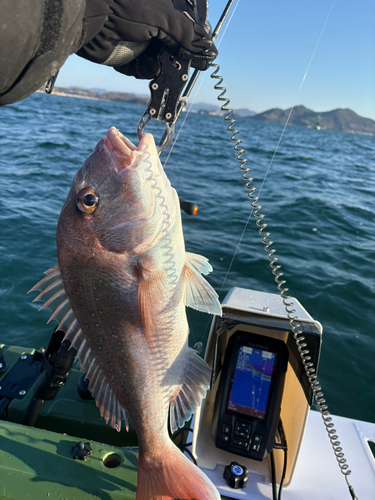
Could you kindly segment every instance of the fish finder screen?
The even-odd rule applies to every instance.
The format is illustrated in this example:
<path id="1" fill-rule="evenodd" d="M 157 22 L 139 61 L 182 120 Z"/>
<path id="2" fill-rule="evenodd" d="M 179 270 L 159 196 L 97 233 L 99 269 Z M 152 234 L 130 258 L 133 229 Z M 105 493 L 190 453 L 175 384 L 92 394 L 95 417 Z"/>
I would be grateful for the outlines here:
<path id="1" fill-rule="evenodd" d="M 271 352 L 246 346 L 240 346 L 236 367 L 230 392 L 227 403 L 227 412 L 230 413 L 234 412 L 260 419 L 265 419 L 269 394 L 272 375 L 277 354 Z"/>

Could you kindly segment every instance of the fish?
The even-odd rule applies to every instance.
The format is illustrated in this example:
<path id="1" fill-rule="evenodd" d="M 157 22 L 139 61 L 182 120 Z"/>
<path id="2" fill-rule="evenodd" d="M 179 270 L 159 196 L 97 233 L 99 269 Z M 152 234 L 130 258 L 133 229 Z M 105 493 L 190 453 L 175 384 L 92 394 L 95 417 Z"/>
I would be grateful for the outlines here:
<path id="1" fill-rule="evenodd" d="M 173 433 L 190 418 L 202 401 L 209 386 L 211 370 L 203 359 L 188 344 L 189 329 L 186 314 L 186 306 L 215 315 L 222 315 L 218 295 L 204 277 L 213 269 L 205 257 L 185 251 L 179 199 L 160 162 L 153 136 L 145 133 L 137 147 L 116 128 L 111 127 L 76 173 L 70 190 L 59 217 L 56 235 L 58 264 L 45 272 L 46 276 L 30 290 L 42 292 L 33 300 L 45 302 L 40 309 L 51 309 L 50 319 L 59 321 L 58 327 L 76 350 L 78 358 L 89 382 L 89 388 L 102 417 L 119 431 L 123 421 L 128 431 L 130 419 L 136 429 L 139 445 L 138 474 L 136 500 L 220 500 L 220 495 L 208 477 L 179 450 L 169 437 L 168 426 Z"/>

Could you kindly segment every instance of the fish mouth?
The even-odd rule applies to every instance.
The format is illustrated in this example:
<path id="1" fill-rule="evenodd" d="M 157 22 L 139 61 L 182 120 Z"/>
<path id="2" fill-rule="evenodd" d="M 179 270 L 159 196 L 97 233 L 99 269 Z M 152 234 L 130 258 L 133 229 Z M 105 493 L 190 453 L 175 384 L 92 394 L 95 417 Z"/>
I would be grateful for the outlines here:
<path id="1" fill-rule="evenodd" d="M 104 145 L 111 156 L 117 169 L 118 173 L 123 173 L 124 170 L 128 170 L 136 167 L 138 164 L 137 158 L 144 154 L 146 148 L 148 143 L 148 138 L 149 134 L 145 134 L 137 147 L 115 127 L 111 127 L 108 131 L 104 139 Z"/>

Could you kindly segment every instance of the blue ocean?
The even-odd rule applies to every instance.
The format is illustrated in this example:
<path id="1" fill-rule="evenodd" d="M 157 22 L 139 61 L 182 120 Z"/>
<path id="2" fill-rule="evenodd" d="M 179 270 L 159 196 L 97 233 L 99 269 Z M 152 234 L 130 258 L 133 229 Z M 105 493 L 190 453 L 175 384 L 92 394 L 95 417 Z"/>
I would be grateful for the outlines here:
<path id="1" fill-rule="evenodd" d="M 375 422 L 375 202 L 375 143 L 373 137 L 288 126 L 271 166 L 271 161 L 283 129 L 282 125 L 265 123 L 249 118 L 239 118 L 237 124 L 256 189 L 261 189 L 259 200 L 290 294 L 298 299 L 311 315 L 323 325 L 323 344 L 318 375 L 331 413 Z M 56 264 L 55 230 L 59 214 L 75 173 L 110 126 L 115 126 L 136 143 L 136 126 L 144 109 L 137 105 L 36 94 L 22 102 L 0 109 L 0 342 L 38 348 L 46 346 L 55 325 L 47 324 L 48 312 L 40 312 L 27 292 L 41 277 L 44 271 Z M 182 215 L 187 250 L 208 257 L 215 271 L 208 278 L 222 298 L 234 286 L 277 293 L 276 285 L 255 222 L 223 117 L 190 113 L 165 166 L 168 176 L 182 199 L 196 203 L 200 209 L 196 216 Z M 207 339 L 210 317 L 189 309 L 188 316 L 191 328 L 191 344 Z M 159 139 L 164 129 L 159 124 L 152 124 L 146 128 Z"/>

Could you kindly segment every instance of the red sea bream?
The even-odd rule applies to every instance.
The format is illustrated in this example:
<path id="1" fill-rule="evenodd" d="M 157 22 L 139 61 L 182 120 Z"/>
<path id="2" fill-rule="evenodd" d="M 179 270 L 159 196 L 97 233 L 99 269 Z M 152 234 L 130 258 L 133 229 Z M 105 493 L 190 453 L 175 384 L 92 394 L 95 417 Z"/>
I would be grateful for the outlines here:
<path id="1" fill-rule="evenodd" d="M 77 355 L 87 375 L 90 389 L 102 416 L 120 431 L 122 420 L 128 428 L 128 415 L 136 428 L 139 444 L 138 481 L 136 500 L 165 500 L 176 499 L 217 500 L 221 497 L 208 478 L 179 451 L 169 438 L 168 425 L 173 432 L 188 419 L 200 403 L 209 384 L 210 370 L 204 361 L 188 345 L 188 328 L 185 305 L 213 314 L 222 314 L 217 295 L 202 275 L 213 270 L 205 257 L 185 252 L 178 195 L 172 187 L 161 165 L 153 138 L 149 133 L 145 135 L 137 148 L 113 126 L 78 171 L 60 215 L 57 230 L 58 265 L 46 272 L 47 276 L 32 289 L 42 291 L 35 300 L 45 300 L 43 307 L 53 310 L 51 318 L 59 320 L 59 327 L 77 350 Z"/>

